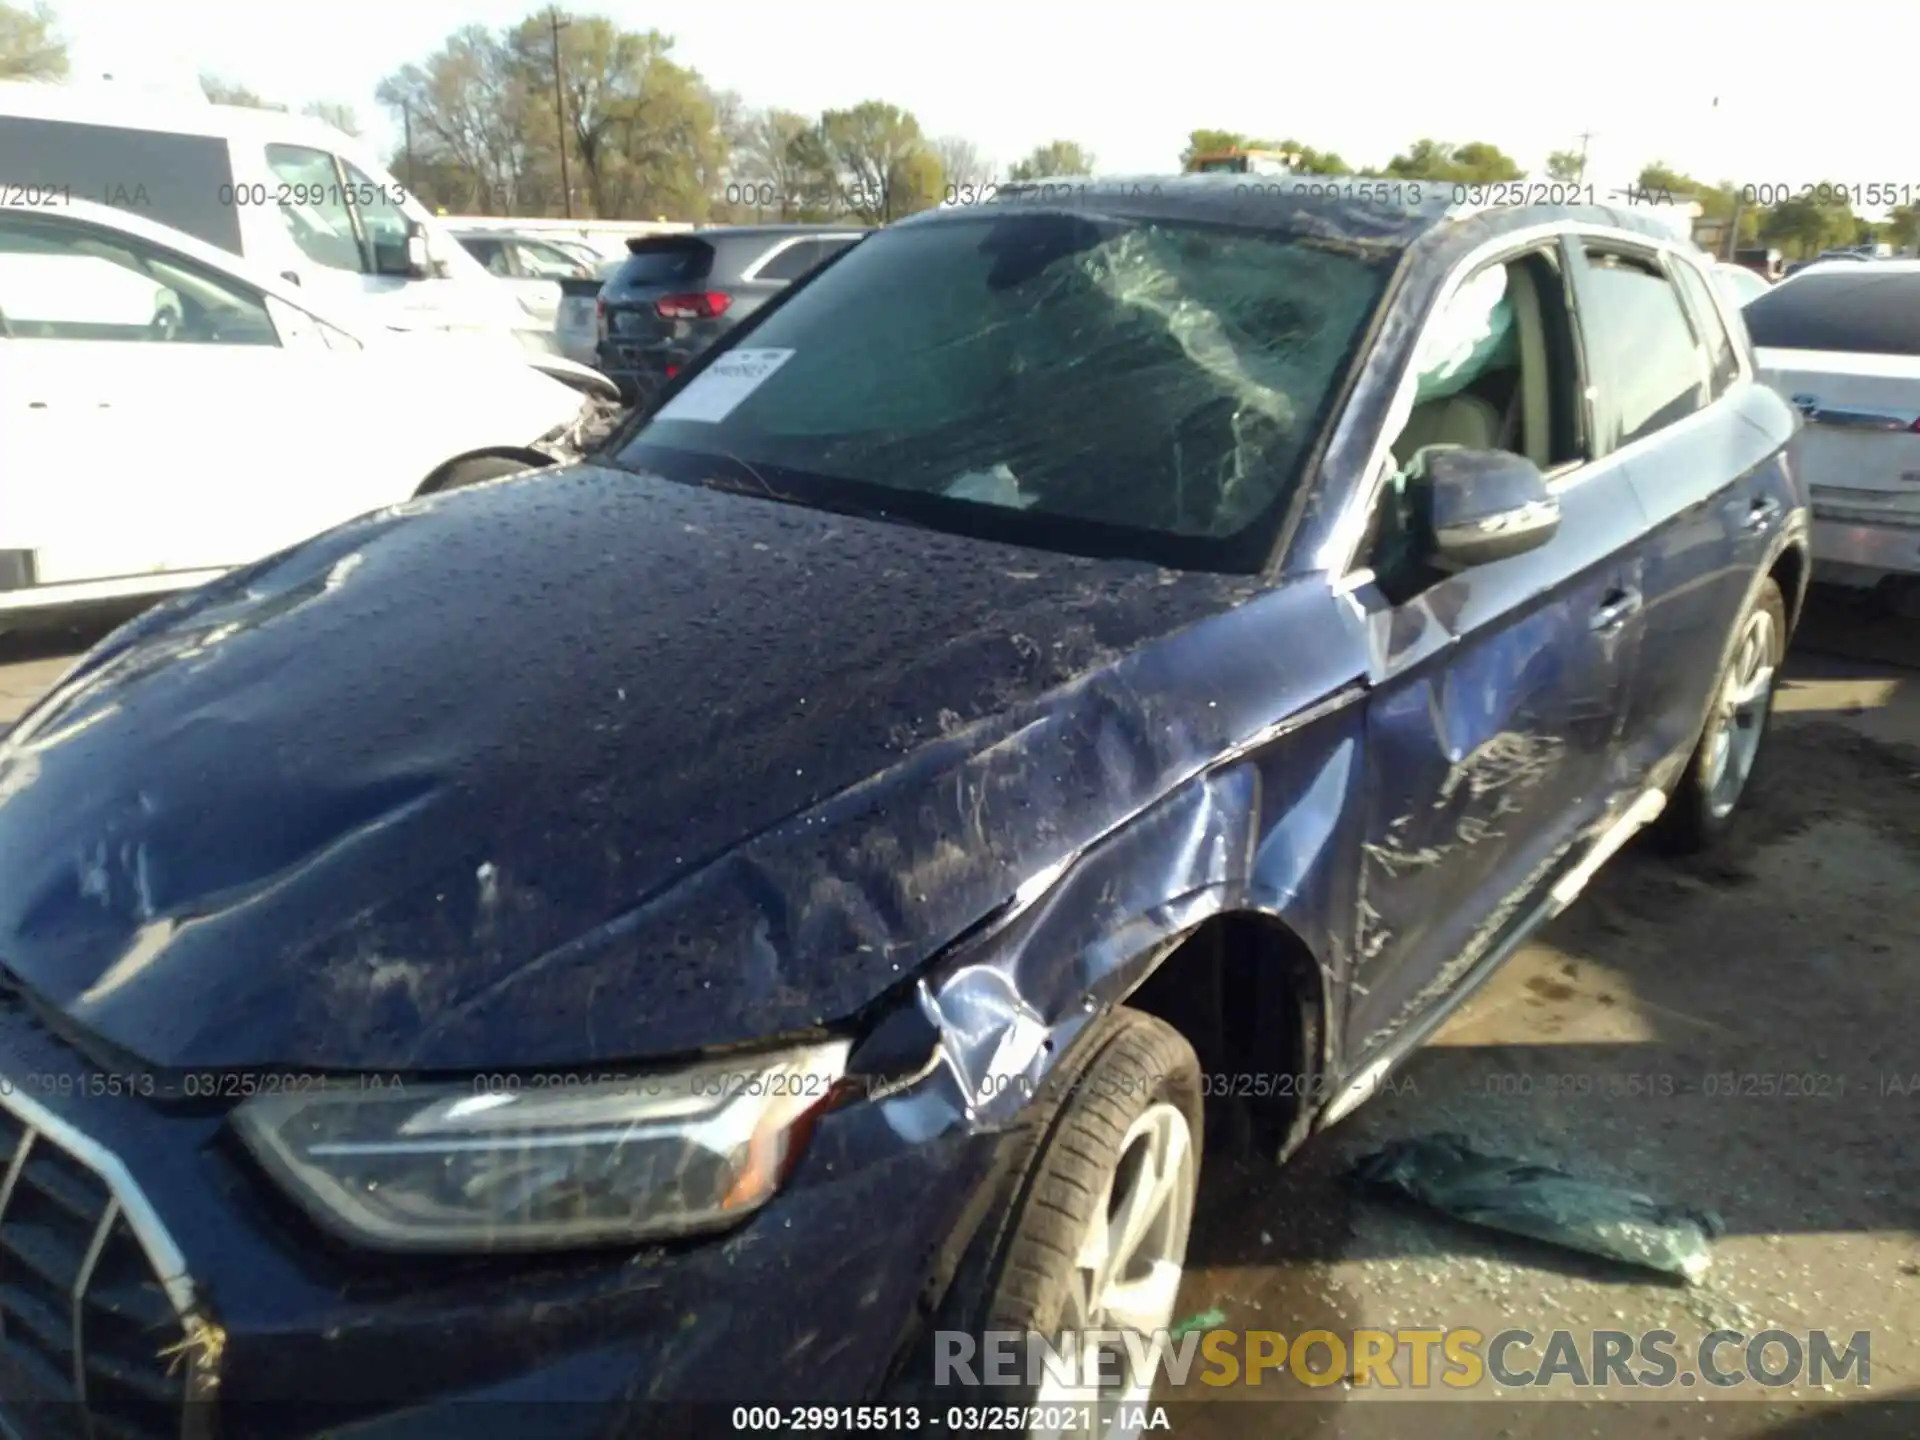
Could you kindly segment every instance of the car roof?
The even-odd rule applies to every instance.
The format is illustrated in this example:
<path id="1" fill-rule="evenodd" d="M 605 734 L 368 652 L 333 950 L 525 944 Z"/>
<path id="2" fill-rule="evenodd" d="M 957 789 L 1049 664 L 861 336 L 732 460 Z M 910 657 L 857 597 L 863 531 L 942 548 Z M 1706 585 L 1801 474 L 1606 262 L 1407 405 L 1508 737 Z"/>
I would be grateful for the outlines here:
<path id="1" fill-rule="evenodd" d="M 1069 176 L 1000 186 L 982 206 L 939 206 L 897 223 L 905 225 L 954 224 L 982 213 L 1010 213 L 1024 205 L 1105 214 L 1123 218 L 1233 224 L 1364 242 L 1401 250 L 1431 232 L 1487 214 L 1512 214 L 1538 224 L 1567 219 L 1641 234 L 1671 244 L 1678 238 L 1671 227 L 1647 212 L 1653 207 L 1546 204 L 1507 205 L 1497 201 L 1511 191 L 1526 192 L 1526 182 L 1490 187 L 1459 185 L 1447 181 L 1401 180 L 1351 176 L 1289 175 L 1252 177 L 1230 173 L 1101 177 Z M 1482 192 L 1482 203 L 1472 201 L 1474 190 Z"/>
<path id="2" fill-rule="evenodd" d="M 338 152 L 353 139 L 323 120 L 289 111 L 210 102 L 194 92 L 158 92 L 108 83 L 56 83 L 20 81 L 0 83 L 0 116 L 25 118 L 233 140 L 257 140 L 306 145 Z"/>
<path id="3" fill-rule="evenodd" d="M 783 238 L 793 236 L 859 233 L 869 227 L 856 222 L 834 223 L 792 223 L 698 225 L 692 231 L 676 233 L 702 238 L 719 236 Z"/>
<path id="4" fill-rule="evenodd" d="M 1796 280 L 1811 274 L 1836 274 L 1861 275 L 1869 273 L 1874 275 L 1897 274 L 1912 275 L 1920 272 L 1920 258 L 1887 258 L 1867 260 L 1870 270 L 1863 267 L 1862 262 L 1828 259 L 1811 262 L 1796 270 L 1791 278 Z"/>

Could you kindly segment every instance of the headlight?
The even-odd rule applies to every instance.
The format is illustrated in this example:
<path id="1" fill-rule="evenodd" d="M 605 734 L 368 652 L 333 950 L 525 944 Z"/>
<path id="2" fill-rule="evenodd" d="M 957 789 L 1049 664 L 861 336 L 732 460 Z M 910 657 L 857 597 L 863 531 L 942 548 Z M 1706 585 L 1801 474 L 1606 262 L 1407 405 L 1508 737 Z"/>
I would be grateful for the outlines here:
<path id="1" fill-rule="evenodd" d="M 538 1086 L 499 1076 L 485 1083 L 370 1089 L 354 1083 L 253 1097 L 235 1111 L 233 1122 L 250 1151 L 319 1223 L 346 1239 L 383 1250 L 448 1251 L 532 1249 L 668 1238 L 732 1226 L 769 1201 L 797 1159 L 816 1115 L 844 1074 L 848 1043 L 837 1041 L 777 1053 L 595 1083 Z"/>

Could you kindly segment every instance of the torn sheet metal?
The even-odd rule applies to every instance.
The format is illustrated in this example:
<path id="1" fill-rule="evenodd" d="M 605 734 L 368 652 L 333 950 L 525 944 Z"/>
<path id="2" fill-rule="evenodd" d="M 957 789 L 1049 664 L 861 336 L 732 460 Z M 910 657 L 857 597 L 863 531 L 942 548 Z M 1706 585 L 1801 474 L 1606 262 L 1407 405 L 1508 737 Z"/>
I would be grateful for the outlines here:
<path id="1" fill-rule="evenodd" d="M 1462 1135 L 1441 1134 L 1395 1142 L 1355 1162 L 1351 1177 L 1365 1189 L 1402 1195 L 1469 1223 L 1519 1235 L 1698 1282 L 1711 1266 L 1710 1242 L 1724 1227 L 1712 1213 L 1661 1203 L 1637 1192 L 1579 1179 L 1559 1169 L 1479 1152 Z"/>

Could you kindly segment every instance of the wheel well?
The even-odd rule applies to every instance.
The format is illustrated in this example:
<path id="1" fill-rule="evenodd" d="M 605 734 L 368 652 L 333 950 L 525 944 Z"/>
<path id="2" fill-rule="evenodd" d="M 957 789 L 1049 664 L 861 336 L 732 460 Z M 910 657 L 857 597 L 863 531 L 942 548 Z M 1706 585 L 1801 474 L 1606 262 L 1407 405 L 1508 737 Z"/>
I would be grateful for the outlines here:
<path id="1" fill-rule="evenodd" d="M 463 464 L 478 459 L 497 458 L 517 461 L 525 464 L 530 468 L 546 468 L 556 463 L 553 457 L 536 450 L 508 446 L 483 449 L 453 457 L 436 468 L 421 484 L 415 492 L 415 498 L 435 493 L 454 470 Z"/>
<path id="2" fill-rule="evenodd" d="M 1802 586 L 1807 574 L 1807 555 L 1803 548 L 1796 544 L 1787 547 L 1776 560 L 1769 574 L 1779 587 L 1787 608 L 1787 620 L 1789 633 L 1796 627 L 1803 600 Z"/>
<path id="3" fill-rule="evenodd" d="M 1218 1134 L 1223 1119 L 1229 1132 L 1268 1148 L 1274 1143 L 1287 1150 L 1303 1138 L 1323 1091 L 1326 1023 L 1321 971 L 1311 949 L 1281 922 L 1260 914 L 1236 913 L 1213 917 L 1188 934 L 1129 998 L 1126 1004 L 1154 1015 L 1179 1029 L 1195 1050 L 1208 1081 L 1209 1132 Z"/>

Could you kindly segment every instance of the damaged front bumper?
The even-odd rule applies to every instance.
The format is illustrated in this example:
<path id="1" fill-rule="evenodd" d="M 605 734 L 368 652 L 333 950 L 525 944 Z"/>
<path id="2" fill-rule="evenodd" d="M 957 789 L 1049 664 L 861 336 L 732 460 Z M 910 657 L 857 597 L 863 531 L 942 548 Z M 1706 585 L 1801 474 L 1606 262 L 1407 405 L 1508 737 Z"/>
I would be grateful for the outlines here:
<path id="1" fill-rule="evenodd" d="M 621 401 L 598 395 L 588 395 L 573 419 L 541 436 L 533 448 L 560 464 L 570 464 L 595 454 L 628 416 L 631 408 Z"/>
<path id="2" fill-rule="evenodd" d="M 938 1084 L 917 1084 L 825 1113 L 799 1166 L 775 1201 L 738 1229 L 698 1241 L 529 1256 L 420 1259 L 360 1253 L 328 1241 L 248 1162 L 222 1115 L 185 1101 L 162 1106 L 87 1068 L 18 1008 L 0 1009 L 0 1075 L 87 1074 L 89 1081 L 23 1105 L 0 1097 L 0 1122 L 32 1108 L 73 1187 L 100 1180 L 110 1217 L 136 1213 L 155 1238 L 145 1280 L 102 1268 L 95 1289 L 134 1284 L 165 1319 L 146 1339 L 81 1284 L 85 1320 L 70 1331 L 32 1325 L 30 1258 L 66 1219 L 38 1178 L 22 1184 L 0 1225 L 0 1433 L 23 1440 L 73 1433 L 248 1436 L 613 1435 L 695 1433 L 733 1404 L 829 1404 L 878 1395 L 917 1336 L 930 1263 L 954 1250 L 1005 1160 L 1002 1138 L 970 1126 Z M 204 1338 L 184 1360 L 180 1334 Z"/>

